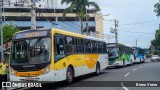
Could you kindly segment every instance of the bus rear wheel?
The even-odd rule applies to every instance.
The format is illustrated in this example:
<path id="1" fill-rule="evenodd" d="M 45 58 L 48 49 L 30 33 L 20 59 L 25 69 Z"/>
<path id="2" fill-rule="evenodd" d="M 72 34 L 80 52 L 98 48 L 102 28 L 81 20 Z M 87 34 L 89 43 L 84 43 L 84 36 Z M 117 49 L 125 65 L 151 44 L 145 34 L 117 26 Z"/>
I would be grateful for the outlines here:
<path id="1" fill-rule="evenodd" d="M 73 82 L 73 77 L 74 79 L 73 74 L 74 76 L 73 71 L 70 67 L 67 69 L 66 77 L 66 81 L 68 85 L 69 84 Z"/>
<path id="2" fill-rule="evenodd" d="M 100 64 L 98 62 L 96 66 L 96 70 L 95 74 L 98 75 L 100 74 Z"/>

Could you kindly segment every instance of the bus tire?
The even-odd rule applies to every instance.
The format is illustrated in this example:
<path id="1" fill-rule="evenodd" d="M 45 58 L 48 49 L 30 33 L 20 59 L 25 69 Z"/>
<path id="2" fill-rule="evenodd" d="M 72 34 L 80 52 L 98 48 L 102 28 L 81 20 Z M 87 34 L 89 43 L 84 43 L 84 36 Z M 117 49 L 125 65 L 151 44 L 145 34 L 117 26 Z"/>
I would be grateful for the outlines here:
<path id="1" fill-rule="evenodd" d="M 123 63 L 122 67 L 125 67 L 125 60 L 123 58 Z"/>
<path id="2" fill-rule="evenodd" d="M 100 74 L 100 64 L 98 62 L 96 65 L 96 70 L 95 74 L 98 75 Z"/>
<path id="3" fill-rule="evenodd" d="M 74 72 L 72 68 L 70 67 L 68 67 L 66 74 L 66 83 L 69 84 L 73 82 L 74 74 Z"/>
<path id="4" fill-rule="evenodd" d="M 130 60 L 130 66 L 134 65 L 133 64 L 133 60 L 131 58 Z"/>
<path id="5" fill-rule="evenodd" d="M 140 61 L 139 64 L 143 63 L 142 62 L 140 57 Z"/>

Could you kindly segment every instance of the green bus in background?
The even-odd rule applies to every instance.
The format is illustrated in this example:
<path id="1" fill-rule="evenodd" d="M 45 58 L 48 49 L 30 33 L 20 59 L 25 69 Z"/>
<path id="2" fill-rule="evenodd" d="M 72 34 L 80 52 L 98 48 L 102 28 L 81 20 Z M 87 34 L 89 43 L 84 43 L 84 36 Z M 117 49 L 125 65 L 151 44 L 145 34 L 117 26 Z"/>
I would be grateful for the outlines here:
<path id="1" fill-rule="evenodd" d="M 105 45 L 107 46 L 108 49 L 109 55 L 109 67 L 123 67 L 128 65 L 132 65 L 134 59 L 133 50 L 132 52 L 132 47 L 126 46 L 122 44 L 110 43 Z"/>

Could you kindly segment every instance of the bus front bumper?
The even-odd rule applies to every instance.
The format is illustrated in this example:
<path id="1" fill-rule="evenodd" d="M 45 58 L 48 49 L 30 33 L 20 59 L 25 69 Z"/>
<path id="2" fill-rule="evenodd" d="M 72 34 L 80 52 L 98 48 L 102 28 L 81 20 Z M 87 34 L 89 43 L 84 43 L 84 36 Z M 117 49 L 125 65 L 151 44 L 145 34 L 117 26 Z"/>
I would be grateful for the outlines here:
<path id="1" fill-rule="evenodd" d="M 142 58 L 136 58 L 138 59 L 134 60 L 134 63 L 138 63 L 146 61 Z"/>
<path id="2" fill-rule="evenodd" d="M 116 66 L 122 66 L 123 65 L 123 61 L 117 61 L 113 64 Z"/>
<path id="3" fill-rule="evenodd" d="M 115 67 L 122 66 L 123 65 L 123 61 L 117 61 L 113 63 L 111 63 L 113 64 L 108 66 L 110 67 Z"/>
<path id="4" fill-rule="evenodd" d="M 41 75 L 42 76 L 32 77 L 21 77 L 10 74 L 10 81 L 54 81 L 54 73 L 53 72 L 49 72 L 49 73 Z"/>

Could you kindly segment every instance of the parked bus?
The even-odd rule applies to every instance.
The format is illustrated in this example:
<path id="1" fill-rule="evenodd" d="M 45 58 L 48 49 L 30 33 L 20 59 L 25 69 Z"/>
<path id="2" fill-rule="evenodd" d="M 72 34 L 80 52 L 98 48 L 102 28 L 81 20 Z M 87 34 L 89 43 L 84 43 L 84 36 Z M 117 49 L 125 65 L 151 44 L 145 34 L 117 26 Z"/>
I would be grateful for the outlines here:
<path id="1" fill-rule="evenodd" d="M 10 60 L 10 81 L 52 81 L 56 82 L 57 81 L 61 81 L 65 80 L 69 83 L 73 82 L 73 78 L 79 76 L 95 72 L 93 73 L 99 74 L 101 69 L 105 69 L 108 65 L 108 57 L 105 40 L 96 38 L 70 32 L 56 29 L 44 29 L 42 30 L 27 30 L 16 33 L 13 38 L 12 43 L 11 53 Z"/>
<path id="2" fill-rule="evenodd" d="M 133 62 L 136 63 L 144 63 L 146 58 L 145 55 L 145 50 L 141 48 L 137 47 L 133 47 L 132 50 L 133 48 L 134 60 Z"/>
<path id="3" fill-rule="evenodd" d="M 132 49 L 131 47 L 123 45 L 123 44 L 110 43 L 105 46 L 108 48 L 109 52 L 109 67 L 123 67 L 128 65 L 132 65 L 133 62 L 132 62 L 134 58 L 133 56 Z"/>

